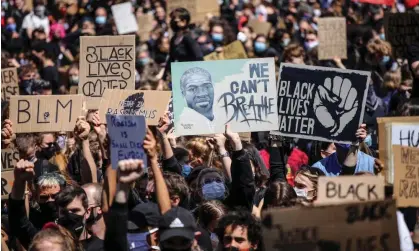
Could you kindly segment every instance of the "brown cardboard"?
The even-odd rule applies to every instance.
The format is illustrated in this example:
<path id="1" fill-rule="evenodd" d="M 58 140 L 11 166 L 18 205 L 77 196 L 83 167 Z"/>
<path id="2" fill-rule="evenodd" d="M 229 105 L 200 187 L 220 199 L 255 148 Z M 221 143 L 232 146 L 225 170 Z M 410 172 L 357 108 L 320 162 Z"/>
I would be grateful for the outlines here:
<path id="1" fill-rule="evenodd" d="M 10 192 L 11 192 L 14 180 L 14 171 L 2 171 L 1 174 L 1 199 L 7 199 L 9 196 Z"/>
<path id="2" fill-rule="evenodd" d="M 397 206 L 400 207 L 419 207 L 419 148 L 409 147 L 405 147 L 398 145 L 393 145 L 394 163 L 394 197 L 396 198 Z"/>
<path id="3" fill-rule="evenodd" d="M 19 160 L 19 152 L 13 149 L 8 148 L 6 149 L 2 149 L 1 152 L 1 171 L 13 170 L 16 166 L 16 164 Z"/>
<path id="4" fill-rule="evenodd" d="M 137 17 L 138 29 L 138 34 L 140 37 L 140 41 L 144 42 L 148 41 L 149 37 L 150 37 L 150 33 L 153 29 L 153 23 L 154 19 L 153 15 L 144 14 L 144 15 L 139 16 Z"/>
<path id="5" fill-rule="evenodd" d="M 78 94 L 78 86 L 71 86 L 69 90 L 69 94 Z"/>
<path id="6" fill-rule="evenodd" d="M 338 57 L 342 59 L 347 59 L 347 49 L 346 26 L 346 19 L 342 17 L 334 17 L 332 18 L 328 17 L 326 18 L 319 18 L 318 23 L 318 38 L 319 42 L 318 49 L 318 59 L 321 60 L 333 59 L 334 57 Z"/>
<path id="7" fill-rule="evenodd" d="M 409 46 L 419 40 L 419 13 L 392 13 L 386 12 L 384 18 L 385 35 L 385 39 L 391 44 L 394 58 L 408 58 L 409 52 Z"/>
<path id="8" fill-rule="evenodd" d="M 384 190 L 385 185 L 383 176 L 371 176 L 364 175 L 360 176 L 343 176 L 331 177 L 321 176 L 318 181 L 317 198 L 314 205 L 326 205 L 341 204 L 353 202 L 362 201 L 384 200 L 385 197 Z"/>
<path id="9" fill-rule="evenodd" d="M 101 98 L 105 89 L 120 89 L 135 90 L 135 35 L 127 35 L 125 36 L 82 36 L 80 44 L 80 70 L 79 93 L 87 97 L 86 104 L 88 109 L 98 109 Z"/>
<path id="10" fill-rule="evenodd" d="M 223 51 L 219 53 L 215 52 L 211 53 L 204 57 L 205 62 L 206 61 L 214 60 L 235 59 L 243 59 L 248 58 L 245 50 L 242 43 L 237 40 L 223 47 Z"/>
<path id="11" fill-rule="evenodd" d="M 396 207 L 394 199 L 385 201 L 364 202 L 324 207 L 296 207 L 279 209 L 273 209 L 262 212 L 262 234 L 265 247 L 265 250 L 297 251 L 342 251 L 377 250 L 389 250 L 400 251 L 400 246 L 397 225 Z"/>
<path id="12" fill-rule="evenodd" d="M 1 89 L 2 87 L 1 93 L 2 93 L 1 97 L 2 101 L 9 101 L 11 95 L 19 95 L 18 78 L 17 72 L 17 68 L 7 68 L 1 70 Z"/>
<path id="13" fill-rule="evenodd" d="M 83 96 L 79 95 L 38 95 L 36 96 L 11 96 L 10 101 L 10 118 L 13 123 L 13 128 L 16 133 L 37 132 L 48 132 L 73 131 L 78 116 L 83 115 Z"/>
<path id="14" fill-rule="evenodd" d="M 201 23 L 205 21 L 207 14 L 211 14 L 219 16 L 219 5 L 217 0 L 167 0 L 167 13 L 169 14 L 175 9 L 180 7 L 185 8 L 190 12 L 191 18 L 191 23 Z"/>
<path id="15" fill-rule="evenodd" d="M 134 91 L 126 90 L 109 90 L 105 90 L 105 92 L 100 104 L 99 114 L 101 118 L 106 118 L 106 113 L 115 114 L 129 114 L 129 111 L 122 106 L 125 105 L 131 108 L 132 106 L 137 107 L 135 111 L 131 111 L 131 114 L 136 115 L 141 115 L 145 116 L 147 125 L 158 125 L 160 117 L 164 115 L 171 96 L 171 92 L 167 91 L 152 91 L 132 90 Z M 129 97 L 133 95 L 137 96 L 135 98 L 133 97 L 129 98 Z M 127 102 L 128 97 L 129 99 L 130 101 Z M 134 103 L 131 101 L 135 100 Z"/>
<path id="16" fill-rule="evenodd" d="M 262 34 L 266 36 L 268 36 L 269 33 L 272 26 L 272 24 L 268 22 L 262 22 L 256 19 L 253 19 L 248 22 L 248 26 L 252 28 L 255 34 Z"/>

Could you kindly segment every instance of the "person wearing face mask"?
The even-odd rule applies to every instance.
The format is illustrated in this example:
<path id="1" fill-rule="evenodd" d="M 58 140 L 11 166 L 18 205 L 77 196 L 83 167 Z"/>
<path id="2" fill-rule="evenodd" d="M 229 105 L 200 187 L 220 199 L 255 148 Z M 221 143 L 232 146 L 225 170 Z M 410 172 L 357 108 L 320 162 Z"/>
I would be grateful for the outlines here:
<path id="1" fill-rule="evenodd" d="M 214 48 L 216 48 L 222 46 L 224 43 L 224 31 L 223 26 L 217 23 L 218 24 L 215 24 L 211 27 L 209 32 L 211 35 L 211 39 L 213 43 Z"/>
<path id="2" fill-rule="evenodd" d="M 41 30 L 42 28 L 48 37 L 49 35 L 50 29 L 50 25 L 49 20 L 46 14 L 46 8 L 43 4 L 39 4 L 34 6 L 34 11 L 25 16 L 23 20 L 22 27 L 22 29 L 26 30 L 26 33 L 29 39 L 32 39 L 32 34 L 33 30 L 41 28 Z"/>
<path id="3" fill-rule="evenodd" d="M 78 86 L 79 80 L 79 66 L 78 64 L 74 64 L 72 65 L 71 65 L 68 71 L 69 81 L 70 89 L 71 87 L 72 86 Z"/>
<path id="4" fill-rule="evenodd" d="M 266 53 L 268 49 L 267 41 L 265 36 L 263 35 L 258 35 L 254 40 L 254 47 L 253 47 L 256 57 L 263 57 Z"/>
<path id="5" fill-rule="evenodd" d="M 82 187 L 86 194 L 88 199 L 88 207 L 90 210 L 90 216 L 86 222 L 87 227 L 87 231 L 91 234 L 98 237 L 100 239 L 104 241 L 106 228 L 105 223 L 103 218 L 102 203 L 101 199 L 102 195 L 103 188 L 100 183 L 86 183 Z"/>
<path id="6" fill-rule="evenodd" d="M 213 168 L 209 168 L 201 171 L 198 177 L 198 188 L 200 188 L 199 192 L 201 196 L 202 200 L 206 201 L 211 200 L 219 200 L 223 201 L 227 197 L 228 193 L 225 183 L 225 179 L 223 175 L 217 169 Z"/>
<path id="7" fill-rule="evenodd" d="M 304 166 L 299 170 L 297 171 L 294 182 L 294 190 L 297 196 L 297 197 L 301 197 L 305 199 L 310 202 L 312 202 L 316 199 L 317 193 L 318 176 L 323 176 L 325 175 L 323 171 L 314 167 Z"/>
<path id="8" fill-rule="evenodd" d="M 305 34 L 305 39 L 304 46 L 307 51 L 311 51 L 313 49 L 318 46 L 318 40 L 317 35 L 315 31 L 307 31 L 306 36 Z"/>
<path id="9" fill-rule="evenodd" d="M 96 35 L 112 35 L 112 26 L 109 24 L 108 19 L 108 14 L 105 8 L 101 7 L 100 7 L 96 9 L 95 14 L 95 21 L 94 19 L 96 26 Z"/>

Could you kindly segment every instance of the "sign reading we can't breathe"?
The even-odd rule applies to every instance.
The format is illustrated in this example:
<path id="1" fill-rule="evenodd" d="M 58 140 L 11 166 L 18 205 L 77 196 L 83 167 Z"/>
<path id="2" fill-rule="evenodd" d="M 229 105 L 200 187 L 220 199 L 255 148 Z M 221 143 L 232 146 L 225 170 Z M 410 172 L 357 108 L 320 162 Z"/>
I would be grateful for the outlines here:
<path id="1" fill-rule="evenodd" d="M 341 143 L 350 143 L 355 140 L 355 132 L 363 120 L 367 91 L 370 78 L 370 73 L 368 72 L 331 68 L 289 64 L 285 63 L 281 65 L 278 83 L 278 104 L 279 126 L 278 131 L 272 132 L 272 134 L 316 140 L 327 141 L 333 141 Z"/>

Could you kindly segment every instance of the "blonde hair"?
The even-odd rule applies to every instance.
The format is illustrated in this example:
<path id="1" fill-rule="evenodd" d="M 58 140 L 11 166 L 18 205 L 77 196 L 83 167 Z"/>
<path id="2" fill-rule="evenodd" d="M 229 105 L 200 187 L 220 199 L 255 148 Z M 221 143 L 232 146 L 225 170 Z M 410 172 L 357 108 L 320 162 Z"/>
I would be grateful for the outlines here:
<path id="1" fill-rule="evenodd" d="M 367 47 L 368 52 L 371 54 L 378 54 L 379 56 L 392 55 L 392 48 L 390 44 L 390 43 L 387 42 L 380 39 L 375 39 L 368 42 Z"/>
<path id="2" fill-rule="evenodd" d="M 210 156 L 212 150 L 206 142 L 205 138 L 200 137 L 196 137 L 194 138 L 193 138 L 187 142 L 185 148 L 189 151 L 190 155 L 190 161 L 193 162 L 196 158 L 201 158 L 204 163 L 208 163 Z"/>
<path id="3" fill-rule="evenodd" d="M 389 71 L 385 73 L 383 78 L 384 86 L 392 90 L 398 89 L 400 87 L 402 76 L 401 77 L 401 72 L 398 68 L 396 71 Z"/>

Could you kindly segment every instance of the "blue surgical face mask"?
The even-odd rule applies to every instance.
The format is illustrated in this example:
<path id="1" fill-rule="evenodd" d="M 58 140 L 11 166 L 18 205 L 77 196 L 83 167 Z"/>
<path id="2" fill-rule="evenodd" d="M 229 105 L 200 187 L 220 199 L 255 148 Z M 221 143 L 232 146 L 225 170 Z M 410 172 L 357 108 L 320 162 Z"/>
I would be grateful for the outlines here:
<path id="1" fill-rule="evenodd" d="M 148 64 L 150 60 L 149 58 L 141 58 L 140 60 L 139 58 L 139 63 L 143 66 Z"/>
<path id="2" fill-rule="evenodd" d="M 204 184 L 202 188 L 202 193 L 205 200 L 223 200 L 225 197 L 225 188 L 224 183 L 215 181 L 212 182 L 207 184 Z"/>
<path id="3" fill-rule="evenodd" d="M 381 33 L 379 36 L 381 40 L 385 40 L 385 33 Z"/>
<path id="4" fill-rule="evenodd" d="M 217 43 L 219 43 L 223 41 L 223 34 L 215 33 L 214 32 L 211 36 L 213 41 Z"/>
<path id="5" fill-rule="evenodd" d="M 95 18 L 95 22 L 100 25 L 102 25 L 106 23 L 106 16 L 98 16 Z"/>
<path id="6" fill-rule="evenodd" d="M 7 24 L 6 29 L 7 31 L 11 32 L 15 32 L 16 30 L 16 24 L 14 23 L 10 24 Z"/>
<path id="7" fill-rule="evenodd" d="M 288 45 L 290 42 L 290 38 L 286 38 L 282 40 L 282 46 L 284 47 L 288 46 Z"/>
<path id="8" fill-rule="evenodd" d="M 384 55 L 380 63 L 384 65 L 385 64 L 389 62 L 390 60 L 390 56 L 386 55 L 385 57 Z"/>
<path id="9" fill-rule="evenodd" d="M 150 247 L 147 241 L 148 232 L 144 232 L 146 233 L 127 233 L 127 237 L 129 246 L 129 250 L 140 251 L 146 251 L 150 250 Z"/>
<path id="10" fill-rule="evenodd" d="M 373 146 L 372 145 L 372 138 L 370 134 L 368 134 L 364 140 L 364 143 L 369 147 Z"/>
<path id="11" fill-rule="evenodd" d="M 267 45 L 265 43 L 261 42 L 255 42 L 254 48 L 255 46 L 255 51 L 259 53 L 263 52 L 267 49 Z"/>
<path id="12" fill-rule="evenodd" d="M 187 177 L 190 173 L 192 169 L 193 168 L 189 165 L 185 164 L 182 166 L 182 175 L 183 177 Z"/>

